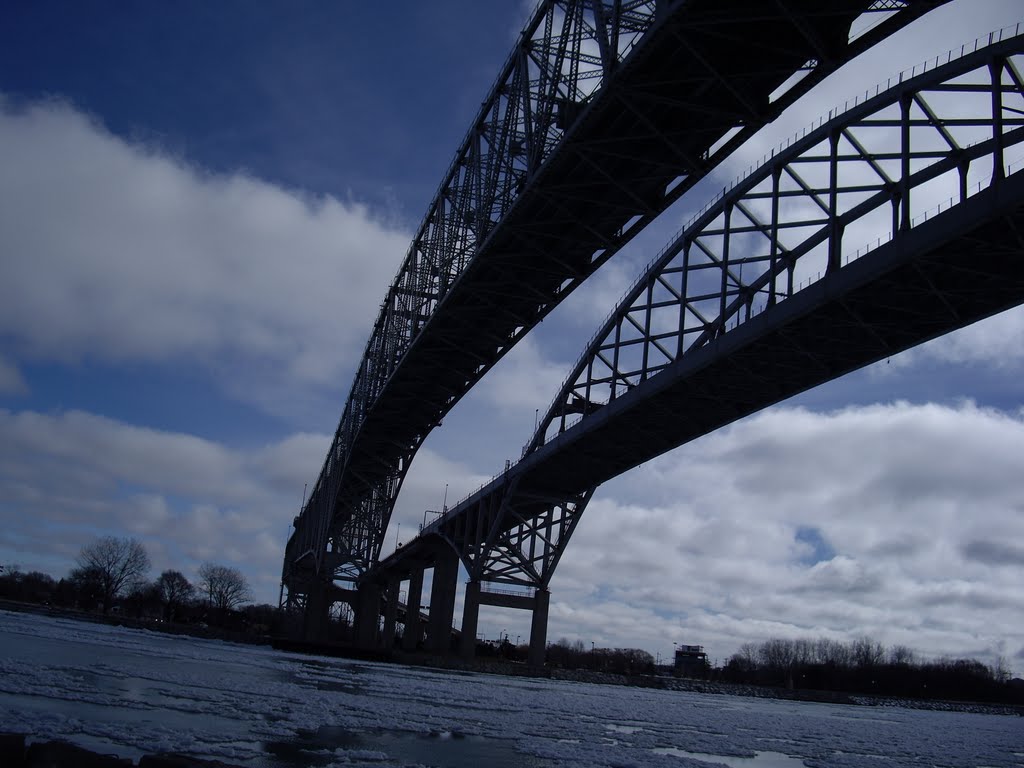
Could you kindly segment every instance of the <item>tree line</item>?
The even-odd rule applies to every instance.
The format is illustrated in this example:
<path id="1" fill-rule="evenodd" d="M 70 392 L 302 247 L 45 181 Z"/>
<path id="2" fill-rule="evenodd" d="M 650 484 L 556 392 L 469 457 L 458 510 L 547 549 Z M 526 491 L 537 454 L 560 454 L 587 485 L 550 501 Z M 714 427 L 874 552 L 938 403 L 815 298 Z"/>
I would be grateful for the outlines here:
<path id="1" fill-rule="evenodd" d="M 199 568 L 197 584 L 193 584 L 178 570 L 166 569 L 151 581 L 147 579 L 152 565 L 144 546 L 137 539 L 106 536 L 98 538 L 81 548 L 74 567 L 66 577 L 57 580 L 48 574 L 36 571 L 22 573 L 17 566 L 0 566 L 0 598 L 4 598 L 65 608 L 173 622 L 206 623 L 223 626 L 232 624 L 238 609 L 253 598 L 246 576 L 234 568 L 210 562 L 203 563 Z"/>
<path id="2" fill-rule="evenodd" d="M 547 646 L 546 659 L 550 666 L 568 669 L 583 669 L 618 674 L 652 674 L 656 671 L 655 657 L 645 650 L 632 648 L 587 648 L 582 640 L 571 641 L 565 638 L 559 640 Z"/>
<path id="3" fill-rule="evenodd" d="M 1012 681 L 1006 659 L 1000 658 L 991 667 L 973 659 L 924 659 L 906 645 L 885 646 L 867 636 L 844 642 L 826 638 L 814 639 L 770 639 L 758 644 L 746 643 L 728 661 L 720 671 L 721 679 L 728 682 L 817 690 L 837 691 L 909 698 L 946 699 L 1010 702 L 1021 699 L 1020 681 Z"/>

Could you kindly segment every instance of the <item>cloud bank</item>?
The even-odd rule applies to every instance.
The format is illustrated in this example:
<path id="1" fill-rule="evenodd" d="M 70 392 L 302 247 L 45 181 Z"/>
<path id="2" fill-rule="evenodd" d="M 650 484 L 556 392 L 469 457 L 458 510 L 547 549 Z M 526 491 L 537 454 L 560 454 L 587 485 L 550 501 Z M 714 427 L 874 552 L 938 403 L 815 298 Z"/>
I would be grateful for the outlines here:
<path id="1" fill-rule="evenodd" d="M 1020 446 L 1024 444 L 1024 417 L 962 403 L 954 407 L 897 403 L 818 413 L 788 407 L 768 410 L 654 461 L 601 489 L 584 517 L 553 582 L 552 630 L 612 644 L 623 637 L 614 627 L 629 616 L 651 648 L 670 640 L 708 645 L 724 656 L 744 640 L 821 635 L 846 638 L 867 633 L 888 644 L 902 643 L 932 654 L 974 655 L 990 659 L 1024 650 L 1024 591 L 1019 587 L 1024 552 L 1015 542 L 1024 541 L 1024 497 L 1017 482 Z"/>
<path id="2" fill-rule="evenodd" d="M 359 204 L 282 189 L 243 173 L 215 176 L 150 146 L 126 142 L 68 104 L 54 100 L 16 107 L 0 99 L 0 249 L 5 255 L 4 280 L 0 282 L 0 337 L 8 337 L 21 357 L 58 362 L 92 361 L 202 364 L 226 379 L 240 366 L 301 386 L 324 386 L 351 375 L 352 357 L 359 355 L 385 289 L 406 251 L 410 236 Z M 0 387 L 12 378 L 0 367 Z"/>

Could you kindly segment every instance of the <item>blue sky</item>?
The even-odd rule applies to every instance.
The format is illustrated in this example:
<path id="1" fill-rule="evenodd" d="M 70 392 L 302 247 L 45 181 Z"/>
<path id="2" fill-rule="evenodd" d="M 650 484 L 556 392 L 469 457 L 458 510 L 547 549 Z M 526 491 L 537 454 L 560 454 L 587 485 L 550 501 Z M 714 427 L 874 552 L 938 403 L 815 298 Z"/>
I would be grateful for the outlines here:
<path id="1" fill-rule="evenodd" d="M 82 544 L 102 532 L 138 536 L 150 550 L 155 571 L 176 567 L 190 576 L 208 558 L 244 569 L 261 601 L 276 602 L 284 540 L 306 483 L 314 482 L 381 299 L 454 152 L 532 9 L 532 4 L 464 2 L 389 4 L 387 14 L 368 4 L 218 4 L 8 3 L 0 14 L 0 340 L 0 562 L 64 575 Z M 1018 480 L 1023 439 L 1021 312 L 1013 312 L 824 386 L 630 472 L 599 489 L 553 581 L 550 635 L 669 653 L 672 641 L 706 644 L 713 657 L 724 658 L 743 642 L 775 636 L 872 636 L 932 653 L 1003 657 L 1024 672 L 1024 498 Z M 412 468 L 388 536 L 405 539 L 428 509 L 465 495 L 516 456 L 584 345 L 642 266 L 703 200 L 770 148 L 847 97 L 942 51 L 1021 19 L 1019 2 L 955 0 L 833 78 L 770 128 L 611 262 L 491 372 L 428 439 Z M 527 616 L 491 608 L 480 614 L 483 632 L 527 634 Z"/>

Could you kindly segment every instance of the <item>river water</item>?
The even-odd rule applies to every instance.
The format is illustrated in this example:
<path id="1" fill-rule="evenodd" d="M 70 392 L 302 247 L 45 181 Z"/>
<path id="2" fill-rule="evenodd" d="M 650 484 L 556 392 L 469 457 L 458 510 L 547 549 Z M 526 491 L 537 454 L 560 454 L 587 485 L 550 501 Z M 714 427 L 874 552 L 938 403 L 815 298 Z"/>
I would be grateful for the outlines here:
<path id="1" fill-rule="evenodd" d="M 134 758 L 157 751 L 174 751 L 260 768 L 391 766 L 570 768 L 656 766 L 703 768 L 716 764 L 740 768 L 940 766 L 1024 766 L 1024 723 L 1018 717 L 813 704 L 462 673 L 289 654 L 263 648 L 0 611 L 0 731 L 25 732 L 38 739 L 63 738 L 93 750 Z"/>

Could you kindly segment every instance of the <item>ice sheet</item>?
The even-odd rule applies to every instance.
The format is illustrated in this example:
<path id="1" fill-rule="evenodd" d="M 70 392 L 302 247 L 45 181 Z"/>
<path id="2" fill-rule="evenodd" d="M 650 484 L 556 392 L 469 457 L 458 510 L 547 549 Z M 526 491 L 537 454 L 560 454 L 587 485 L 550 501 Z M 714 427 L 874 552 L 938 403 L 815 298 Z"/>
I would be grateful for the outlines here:
<path id="1" fill-rule="evenodd" d="M 801 761 L 809 768 L 903 766 L 1020 766 L 1024 729 L 1017 717 L 801 703 L 465 673 L 455 674 L 416 668 L 287 654 L 269 649 L 0 611 L 0 730 L 28 732 L 39 738 L 61 738 L 130 757 L 163 749 L 258 766 L 338 766 L 472 765 L 489 750 L 507 765 L 564 766 L 709 766 L 713 756 L 752 758 L 758 753 L 781 754 Z"/>

